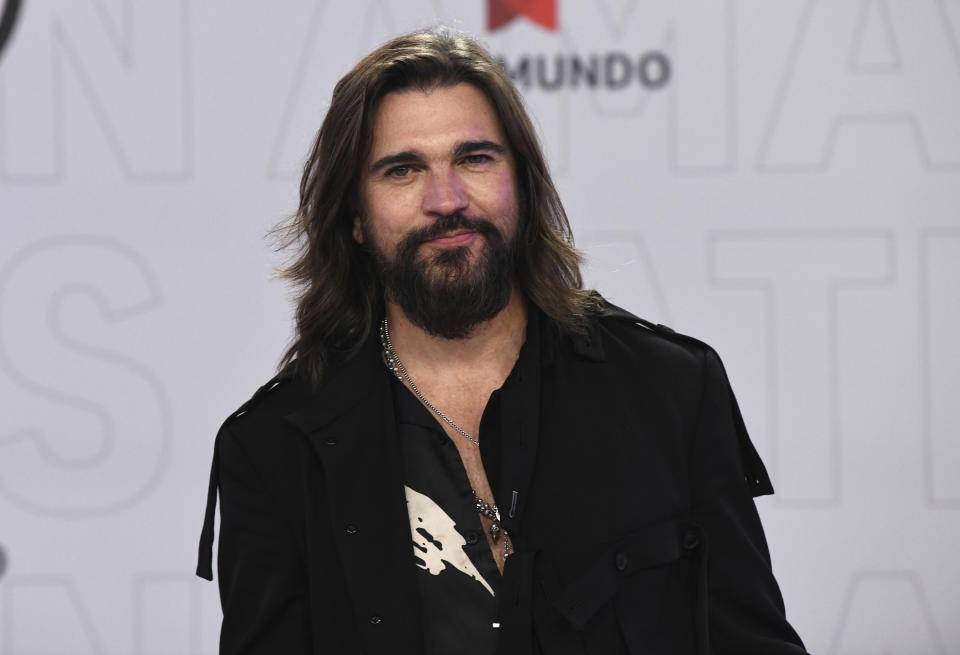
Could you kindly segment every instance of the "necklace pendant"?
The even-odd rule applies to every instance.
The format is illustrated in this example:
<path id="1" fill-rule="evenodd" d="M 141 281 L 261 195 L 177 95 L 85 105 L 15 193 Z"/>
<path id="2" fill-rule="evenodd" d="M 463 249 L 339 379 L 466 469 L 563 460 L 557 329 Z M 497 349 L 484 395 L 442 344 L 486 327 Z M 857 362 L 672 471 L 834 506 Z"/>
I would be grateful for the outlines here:
<path id="1" fill-rule="evenodd" d="M 491 524 L 490 530 L 490 534 L 493 541 L 497 543 L 501 533 L 501 529 L 500 525 L 496 522 Z"/>

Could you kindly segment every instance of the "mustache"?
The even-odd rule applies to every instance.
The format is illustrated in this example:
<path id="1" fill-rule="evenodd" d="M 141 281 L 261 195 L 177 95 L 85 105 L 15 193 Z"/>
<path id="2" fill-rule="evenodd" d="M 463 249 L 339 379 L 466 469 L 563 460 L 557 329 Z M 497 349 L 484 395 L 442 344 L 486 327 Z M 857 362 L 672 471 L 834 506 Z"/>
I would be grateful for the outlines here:
<path id="1" fill-rule="evenodd" d="M 457 213 L 441 217 L 431 224 L 411 232 L 404 240 L 404 247 L 415 247 L 442 236 L 447 233 L 464 229 L 473 231 L 485 236 L 499 235 L 499 231 L 490 221 L 483 219 L 473 219 Z"/>

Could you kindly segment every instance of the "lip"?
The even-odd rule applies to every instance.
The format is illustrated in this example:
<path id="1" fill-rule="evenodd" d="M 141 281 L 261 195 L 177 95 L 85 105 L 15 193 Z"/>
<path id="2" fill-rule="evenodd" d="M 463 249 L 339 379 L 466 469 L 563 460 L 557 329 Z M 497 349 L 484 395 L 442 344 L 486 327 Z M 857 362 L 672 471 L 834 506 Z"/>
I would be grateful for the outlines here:
<path id="1" fill-rule="evenodd" d="M 431 245 L 440 246 L 453 246 L 464 245 L 472 241 L 477 233 L 472 230 L 457 230 L 425 242 Z"/>

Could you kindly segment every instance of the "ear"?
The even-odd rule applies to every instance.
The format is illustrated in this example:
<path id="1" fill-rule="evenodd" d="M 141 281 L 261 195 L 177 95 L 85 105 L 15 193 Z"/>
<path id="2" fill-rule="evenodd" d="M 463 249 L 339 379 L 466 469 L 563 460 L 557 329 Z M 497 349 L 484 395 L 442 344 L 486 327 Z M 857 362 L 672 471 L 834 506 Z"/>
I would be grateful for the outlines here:
<path id="1" fill-rule="evenodd" d="M 358 215 L 354 217 L 352 235 L 356 243 L 363 244 L 365 240 L 361 217 Z"/>

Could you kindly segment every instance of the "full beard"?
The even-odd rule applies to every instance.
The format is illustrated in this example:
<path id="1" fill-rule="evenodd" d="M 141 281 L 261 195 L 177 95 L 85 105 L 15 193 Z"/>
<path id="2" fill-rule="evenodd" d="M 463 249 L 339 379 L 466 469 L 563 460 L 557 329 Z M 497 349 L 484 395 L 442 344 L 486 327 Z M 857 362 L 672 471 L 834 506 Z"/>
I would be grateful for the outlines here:
<path id="1" fill-rule="evenodd" d="M 447 339 L 461 339 L 467 337 L 476 326 L 493 318 L 503 310 L 509 302 L 515 277 L 517 236 L 507 243 L 498 229 L 489 221 L 482 219 L 469 219 L 458 214 L 443 217 L 429 226 L 410 233 L 399 244 L 393 261 L 388 260 L 376 247 L 373 251 L 387 300 L 398 304 L 408 319 L 429 334 Z M 422 244 L 457 229 L 471 229 L 483 239 L 482 247 L 474 262 L 469 247 L 461 246 L 432 249 L 421 256 L 420 252 Z"/>

